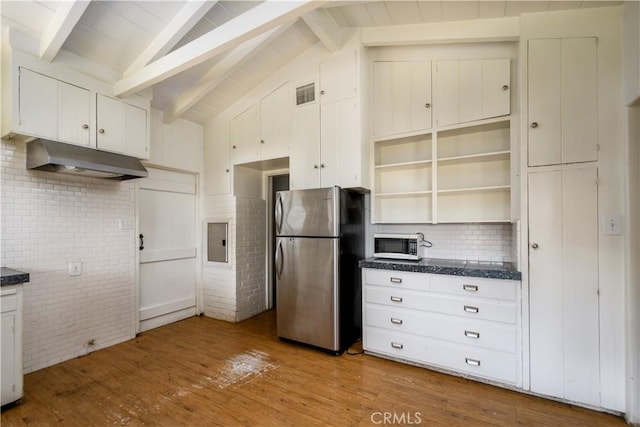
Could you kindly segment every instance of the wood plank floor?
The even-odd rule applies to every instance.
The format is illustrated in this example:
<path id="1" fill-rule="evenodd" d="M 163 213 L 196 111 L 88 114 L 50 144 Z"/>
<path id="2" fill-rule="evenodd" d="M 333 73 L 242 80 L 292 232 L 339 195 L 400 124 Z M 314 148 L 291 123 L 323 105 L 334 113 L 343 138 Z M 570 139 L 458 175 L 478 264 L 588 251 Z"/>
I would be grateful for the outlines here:
<path id="1" fill-rule="evenodd" d="M 434 426 L 478 425 L 585 426 L 625 426 L 621 418 L 366 355 L 344 355 L 337 357 L 297 345 L 279 341 L 275 332 L 275 314 L 269 312 L 239 324 L 231 324 L 203 317 L 195 317 L 144 333 L 130 341 L 26 375 L 24 403 L 1 412 L 1 426 L 34 425 L 99 426 L 107 425 L 210 426 L 218 425 L 277 426 L 356 426 L 394 424 Z"/>

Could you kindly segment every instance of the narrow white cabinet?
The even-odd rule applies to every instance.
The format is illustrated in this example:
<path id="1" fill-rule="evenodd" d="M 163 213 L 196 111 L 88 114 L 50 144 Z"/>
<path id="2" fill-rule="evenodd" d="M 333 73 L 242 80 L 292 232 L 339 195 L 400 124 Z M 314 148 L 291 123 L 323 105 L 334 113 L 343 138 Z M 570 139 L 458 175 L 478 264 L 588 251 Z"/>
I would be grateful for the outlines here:
<path id="1" fill-rule="evenodd" d="M 374 139 L 378 140 L 392 136 L 400 136 L 430 130 L 432 121 L 431 112 L 431 61 L 377 61 L 373 63 L 374 97 Z"/>
<path id="2" fill-rule="evenodd" d="M 288 156 L 292 129 L 292 112 L 293 98 L 290 93 L 288 85 L 285 84 L 272 92 L 261 100 L 260 105 L 260 159 L 265 160 L 279 158 Z"/>
<path id="3" fill-rule="evenodd" d="M 129 155 L 140 158 L 149 158 L 149 137 L 148 133 L 149 127 L 147 111 L 141 108 L 97 93 L 96 108 L 96 121 L 97 125 L 96 142 L 98 149 Z"/>
<path id="4" fill-rule="evenodd" d="M 436 65 L 437 73 L 436 116 L 438 126 L 444 126 L 502 116 L 510 114 L 510 59 L 486 59 L 484 60 L 456 60 L 438 61 Z"/>
<path id="5" fill-rule="evenodd" d="M 321 177 L 322 171 L 320 168 L 321 161 L 320 132 L 320 111 L 318 102 L 312 102 L 294 107 L 293 115 L 292 138 L 292 143 L 290 149 L 290 189 L 298 189 L 321 188 Z"/>
<path id="6" fill-rule="evenodd" d="M 1 315 L 0 319 L 1 335 L 1 370 L 0 374 L 1 382 L 1 404 L 4 405 L 13 402 L 22 398 L 23 394 L 22 349 L 22 285 L 14 285 L 12 286 L 3 286 L 0 292 L 0 307 Z"/>
<path id="7" fill-rule="evenodd" d="M 260 120 L 259 116 L 258 105 L 254 104 L 249 108 L 238 115 L 231 120 L 230 134 L 232 145 L 233 163 L 238 164 L 256 161 L 260 159 Z"/>
<path id="8" fill-rule="evenodd" d="M 229 127 L 223 124 L 209 124 L 204 126 L 204 160 L 205 164 L 204 173 L 204 191 L 206 195 L 227 194 L 231 193 L 231 147 L 229 143 Z"/>
<path id="9" fill-rule="evenodd" d="M 90 91 L 20 67 L 19 72 L 19 119 L 18 130 L 22 133 L 33 136 L 46 138 L 64 142 L 87 146 L 90 144 L 89 132 L 90 114 Z"/>
<path id="10" fill-rule="evenodd" d="M 569 39 L 544 39 L 528 40 L 528 115 L 527 119 L 528 133 L 528 166 L 550 165 L 592 161 L 597 160 L 598 131 L 597 126 L 597 89 L 596 38 L 571 38 Z"/>
<path id="11" fill-rule="evenodd" d="M 580 168 L 535 172 L 530 173 L 528 181 L 529 219 L 530 359 L 530 384 L 531 391 L 599 407 L 599 351 L 598 270 L 597 169 L 594 165 Z"/>

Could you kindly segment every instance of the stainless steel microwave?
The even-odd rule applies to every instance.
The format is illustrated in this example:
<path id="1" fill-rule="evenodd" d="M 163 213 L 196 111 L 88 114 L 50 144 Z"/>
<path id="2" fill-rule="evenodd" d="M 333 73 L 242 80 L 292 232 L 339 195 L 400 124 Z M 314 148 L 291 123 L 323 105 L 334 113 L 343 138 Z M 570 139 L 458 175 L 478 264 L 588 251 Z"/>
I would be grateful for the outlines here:
<path id="1" fill-rule="evenodd" d="M 379 258 L 409 260 L 420 260 L 422 257 L 422 247 L 423 236 L 420 234 L 398 234 L 376 233 L 374 236 L 374 257 Z"/>

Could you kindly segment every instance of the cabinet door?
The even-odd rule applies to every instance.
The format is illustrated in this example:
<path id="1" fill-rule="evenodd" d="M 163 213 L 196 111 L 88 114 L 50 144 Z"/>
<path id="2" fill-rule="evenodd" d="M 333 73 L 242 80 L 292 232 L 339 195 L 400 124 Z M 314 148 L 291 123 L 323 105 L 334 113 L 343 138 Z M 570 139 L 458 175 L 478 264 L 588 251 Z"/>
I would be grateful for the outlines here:
<path id="1" fill-rule="evenodd" d="M 293 97 L 290 96 L 288 85 L 284 85 L 271 93 L 261 100 L 261 159 L 264 160 L 289 156 L 289 146 L 291 138 L 292 114 Z"/>
<path id="2" fill-rule="evenodd" d="M 258 105 L 254 105 L 236 117 L 231 122 L 231 140 L 233 151 L 233 163 L 238 164 L 256 161 L 260 159 L 259 124 Z"/>
<path id="3" fill-rule="evenodd" d="M 340 129 L 340 125 L 346 125 L 339 116 L 340 110 L 340 102 L 333 102 L 321 106 L 320 113 L 320 167 L 321 173 L 320 186 L 325 187 L 338 185 L 338 140 L 340 133 L 345 131 L 345 129 Z M 353 123 L 348 123 L 346 127 L 353 126 Z M 353 144 L 353 141 L 348 142 Z"/>
<path id="4" fill-rule="evenodd" d="M 290 190 L 298 189 L 320 188 L 320 118 L 319 103 L 315 102 L 298 107 L 295 107 L 293 112 L 292 143 L 290 149 Z"/>
<path id="5" fill-rule="evenodd" d="M 374 62 L 374 134 L 376 138 L 430 129 L 431 125 L 431 63 L 427 61 L 398 61 L 394 62 Z"/>
<path id="6" fill-rule="evenodd" d="M 123 113 L 123 153 L 132 156 L 145 159 L 149 159 L 149 149 L 148 144 L 149 140 L 147 132 L 148 130 L 148 119 L 146 110 L 126 103 L 122 103 Z"/>
<path id="7" fill-rule="evenodd" d="M 362 149 L 358 115 L 357 102 L 355 98 L 351 98 L 340 101 L 336 103 L 335 125 L 335 141 L 326 147 L 323 142 L 321 146 L 323 162 L 325 158 L 327 150 L 332 150 L 337 154 L 335 160 L 337 169 L 335 173 L 331 169 L 326 167 L 322 171 L 322 186 L 329 184 L 328 180 L 332 178 L 333 174 L 337 175 L 335 184 L 344 188 L 358 187 L 362 186 L 362 175 L 370 171 L 362 171 Z"/>
<path id="8" fill-rule="evenodd" d="M 31 71 L 24 68 L 19 68 L 19 130 L 30 135 L 53 139 L 57 139 L 58 125 L 58 118 L 57 114 L 58 100 L 58 81 L 52 78 Z"/>
<path id="9" fill-rule="evenodd" d="M 598 247 L 596 167 L 560 171 L 529 173 L 529 222 L 530 310 L 530 382 L 532 391 L 597 406 L 599 405 L 599 372 Z"/>
<path id="10" fill-rule="evenodd" d="M 16 322 L 16 311 L 2 314 L 0 321 L 1 325 L 1 361 L 0 359 L 1 369 L 0 375 L 1 383 L 1 387 L 2 405 L 9 403 L 20 397 L 17 388 L 16 355 L 16 334 L 15 330 Z"/>
<path id="11" fill-rule="evenodd" d="M 496 59 L 492 60 L 482 60 L 482 118 L 498 117 L 510 114 L 510 96 L 511 92 L 510 87 L 510 59 Z"/>
<path id="12" fill-rule="evenodd" d="M 460 76 L 459 61 L 437 61 L 437 90 L 435 103 L 437 122 L 439 126 L 443 126 L 453 124 L 459 122 L 460 98 L 460 88 L 459 84 Z"/>
<path id="13" fill-rule="evenodd" d="M 123 106 L 121 101 L 97 94 L 97 148 L 100 149 L 121 153 L 124 151 L 123 140 Z"/>
<path id="14" fill-rule="evenodd" d="M 62 82 L 58 82 L 58 139 L 61 141 L 86 146 L 90 144 L 90 95 L 90 91 L 73 85 Z"/>
<path id="15" fill-rule="evenodd" d="M 596 42 L 594 38 L 577 38 L 573 39 L 548 39 L 530 40 L 528 46 L 528 158 L 529 166 L 533 166 L 592 161 L 597 160 L 597 96 Z"/>
<path id="16" fill-rule="evenodd" d="M 347 51 L 336 55 L 320 64 L 320 98 L 321 104 L 331 103 L 343 99 L 355 96 L 357 93 L 357 82 L 356 51 Z"/>

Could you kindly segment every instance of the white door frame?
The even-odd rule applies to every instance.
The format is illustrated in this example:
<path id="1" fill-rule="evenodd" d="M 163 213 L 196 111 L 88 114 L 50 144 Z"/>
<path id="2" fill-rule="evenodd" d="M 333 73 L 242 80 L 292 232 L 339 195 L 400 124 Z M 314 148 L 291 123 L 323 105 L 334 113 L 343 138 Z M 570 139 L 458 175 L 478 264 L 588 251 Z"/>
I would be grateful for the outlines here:
<path id="1" fill-rule="evenodd" d="M 202 231 L 200 217 L 202 217 L 200 197 L 201 175 L 197 172 L 181 169 L 163 166 L 151 163 L 143 162 L 144 166 L 148 169 L 154 169 L 185 174 L 192 175 L 195 177 L 195 206 L 196 218 L 194 218 L 196 254 L 195 278 L 196 310 L 198 314 L 203 314 L 203 291 L 201 277 L 201 239 L 199 237 Z M 139 311 L 140 297 L 140 251 L 138 250 L 140 229 L 140 220 L 139 199 L 140 183 L 136 179 L 135 186 L 135 231 L 134 236 L 135 246 L 135 284 L 134 321 L 132 328 L 136 337 L 140 332 L 140 315 Z"/>

